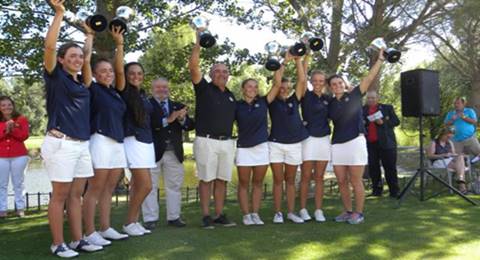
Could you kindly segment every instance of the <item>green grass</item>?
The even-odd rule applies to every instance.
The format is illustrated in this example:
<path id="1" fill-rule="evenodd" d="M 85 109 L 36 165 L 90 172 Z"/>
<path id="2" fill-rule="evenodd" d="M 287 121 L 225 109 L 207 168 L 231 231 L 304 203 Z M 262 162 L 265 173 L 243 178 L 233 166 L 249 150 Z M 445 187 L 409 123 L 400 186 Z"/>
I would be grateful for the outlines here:
<path id="1" fill-rule="evenodd" d="M 199 226 L 199 204 L 191 203 L 183 207 L 184 218 L 188 224 L 186 228 L 179 229 L 166 226 L 163 222 L 151 235 L 115 242 L 104 251 L 91 254 L 82 254 L 81 259 L 277 259 L 480 259 L 480 253 L 480 210 L 472 206 L 455 196 L 443 196 L 422 203 L 410 196 L 399 209 L 396 202 L 388 198 L 368 198 L 366 204 L 366 222 L 356 226 L 329 221 L 321 224 L 311 222 L 301 225 L 295 224 L 271 225 L 272 209 L 271 200 L 266 200 L 260 212 L 267 224 L 262 227 L 246 227 L 240 225 L 234 228 L 226 228 L 218 227 L 213 230 L 202 230 Z M 0 222 L 0 259 L 53 259 L 49 254 L 50 236 L 45 212 L 30 215 L 23 219 L 10 219 Z M 328 217 L 332 217 L 341 212 L 340 202 L 336 196 L 326 198 L 324 210 Z M 234 201 L 227 201 L 226 212 L 235 222 L 240 223 L 241 217 L 238 206 Z M 113 225 L 119 229 L 125 216 L 125 204 L 113 209 Z M 161 202 L 161 220 L 164 220 L 164 206 Z"/>

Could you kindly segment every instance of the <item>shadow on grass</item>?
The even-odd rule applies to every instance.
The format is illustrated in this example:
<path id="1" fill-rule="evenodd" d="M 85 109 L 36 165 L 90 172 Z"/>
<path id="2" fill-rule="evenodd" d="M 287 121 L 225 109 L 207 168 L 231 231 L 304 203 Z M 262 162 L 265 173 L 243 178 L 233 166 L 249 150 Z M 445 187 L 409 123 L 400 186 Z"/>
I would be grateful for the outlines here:
<path id="1" fill-rule="evenodd" d="M 263 227 L 251 227 L 239 226 L 232 228 L 217 227 L 213 230 L 204 230 L 200 229 L 199 204 L 192 203 L 184 207 L 184 218 L 188 223 L 188 227 L 180 229 L 169 227 L 162 223 L 151 235 L 115 242 L 104 251 L 91 254 L 82 254 L 81 259 L 248 259 L 320 259 L 390 259 L 394 258 L 411 259 L 426 259 L 455 257 L 472 258 L 479 257 L 480 253 L 475 250 L 480 244 L 478 236 L 474 235 L 480 233 L 479 221 L 480 211 L 454 196 L 442 196 L 422 203 L 411 196 L 397 209 L 397 201 L 387 198 L 368 198 L 366 204 L 366 222 L 360 225 L 351 225 L 329 221 L 325 223 L 288 224 L 278 225 L 271 224 L 272 212 L 272 204 L 270 200 L 265 201 L 261 215 L 266 223 Z M 49 253 L 50 237 L 45 211 L 22 219 L 13 219 L 0 221 L 0 259 L 37 259 L 52 258 Z M 324 202 L 324 211 L 329 219 L 341 212 L 340 200 L 335 197 L 327 197 Z M 125 204 L 113 209 L 112 221 L 115 227 L 120 228 L 126 212 Z M 224 211 L 238 224 L 241 220 L 241 215 L 237 204 L 230 201 Z M 475 245 L 471 250 L 454 247 L 462 244 Z M 163 210 L 160 218 L 164 220 Z M 70 235 L 66 234 L 67 242 Z"/>

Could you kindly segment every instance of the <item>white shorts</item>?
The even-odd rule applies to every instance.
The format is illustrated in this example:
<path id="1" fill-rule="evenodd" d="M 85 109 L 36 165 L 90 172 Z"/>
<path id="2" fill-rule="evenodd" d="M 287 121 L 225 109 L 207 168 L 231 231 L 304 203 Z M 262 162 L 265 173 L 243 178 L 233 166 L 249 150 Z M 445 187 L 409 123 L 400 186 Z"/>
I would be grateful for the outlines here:
<path id="1" fill-rule="evenodd" d="M 205 182 L 209 182 L 218 179 L 226 181 L 231 181 L 233 163 L 234 165 L 235 144 L 234 140 L 219 140 L 202 137 L 197 136 L 194 141 L 194 155 L 196 163 L 197 175 L 199 179 Z"/>
<path id="2" fill-rule="evenodd" d="M 269 165 L 269 149 L 268 142 L 264 142 L 255 146 L 246 148 L 237 148 L 236 153 L 236 166 L 252 166 Z"/>
<path id="3" fill-rule="evenodd" d="M 269 153 L 270 163 L 285 163 L 291 165 L 300 165 L 302 162 L 302 142 L 295 143 L 291 144 L 286 144 L 275 142 L 269 142 Z"/>
<path id="4" fill-rule="evenodd" d="M 443 168 L 443 169 L 447 168 L 450 163 L 455 159 L 453 158 L 444 158 L 442 159 L 438 159 L 433 162 L 432 167 L 433 168 Z"/>
<path id="5" fill-rule="evenodd" d="M 331 157 L 331 149 L 330 138 L 328 135 L 323 137 L 316 137 L 310 136 L 302 142 L 302 157 L 303 161 L 330 161 Z"/>
<path id="6" fill-rule="evenodd" d="M 154 147 L 153 143 L 145 143 L 137 141 L 134 136 L 129 136 L 124 139 L 124 146 L 128 167 L 128 168 L 133 169 L 156 168 Z"/>
<path id="7" fill-rule="evenodd" d="M 359 166 L 368 164 L 368 153 L 367 148 L 366 139 L 364 135 L 360 135 L 354 139 L 344 143 L 334 144 L 332 146 L 332 165 L 342 165 Z"/>
<path id="8" fill-rule="evenodd" d="M 92 159 L 93 169 L 108 169 L 127 168 L 127 163 L 125 153 L 124 144 L 120 143 L 113 139 L 109 137 L 105 136 L 101 134 L 96 133 L 90 136 L 90 151 Z"/>
<path id="9" fill-rule="evenodd" d="M 89 148 L 89 141 L 73 141 L 62 138 L 58 138 L 46 135 L 41 147 L 41 156 L 50 181 L 55 182 L 72 182 L 74 178 L 86 178 L 94 176 Z"/>

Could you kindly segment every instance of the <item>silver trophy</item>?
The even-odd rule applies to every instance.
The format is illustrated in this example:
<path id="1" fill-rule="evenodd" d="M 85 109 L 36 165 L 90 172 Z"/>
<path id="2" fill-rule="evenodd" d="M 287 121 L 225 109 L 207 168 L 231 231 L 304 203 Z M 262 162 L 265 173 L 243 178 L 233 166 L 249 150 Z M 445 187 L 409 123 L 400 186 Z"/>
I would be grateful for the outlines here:
<path id="1" fill-rule="evenodd" d="M 84 22 L 92 29 L 97 32 L 101 32 L 105 30 L 107 26 L 107 20 L 103 15 L 97 14 L 93 14 L 85 9 L 81 9 L 75 14 L 70 11 L 67 11 L 64 16 L 67 21 L 74 24 L 81 24 L 79 23 Z"/>
<path id="2" fill-rule="evenodd" d="M 205 17 L 199 16 L 192 19 L 191 24 L 192 28 L 199 32 L 200 42 L 200 46 L 204 48 L 209 48 L 215 45 L 216 41 L 215 37 L 208 31 L 209 21 Z"/>
<path id="3" fill-rule="evenodd" d="M 380 37 L 373 40 L 369 47 L 367 47 L 367 51 L 370 52 L 376 52 L 380 51 L 380 49 L 384 48 L 384 57 L 388 62 L 393 63 L 394 63 L 399 61 L 401 56 L 401 52 L 393 48 L 387 48 L 386 41 L 385 43 L 384 39 Z"/>
<path id="4" fill-rule="evenodd" d="M 323 40 L 319 37 L 314 35 L 312 32 L 306 32 L 302 34 L 301 38 L 301 42 L 302 42 L 312 51 L 318 51 L 322 49 L 324 45 L 324 44 Z"/>
<path id="5" fill-rule="evenodd" d="M 109 29 L 112 30 L 114 26 L 115 27 L 116 27 L 120 26 L 124 33 L 127 32 L 128 28 L 128 23 L 132 21 L 135 17 L 135 11 L 131 8 L 127 6 L 121 6 L 116 9 L 116 15 L 110 23 L 109 25 Z"/>
<path id="6" fill-rule="evenodd" d="M 265 66 L 267 70 L 271 71 L 275 71 L 281 68 L 282 55 L 281 57 L 282 48 L 281 45 L 276 41 L 271 41 L 266 44 L 264 48 L 267 53 L 268 57 Z"/>

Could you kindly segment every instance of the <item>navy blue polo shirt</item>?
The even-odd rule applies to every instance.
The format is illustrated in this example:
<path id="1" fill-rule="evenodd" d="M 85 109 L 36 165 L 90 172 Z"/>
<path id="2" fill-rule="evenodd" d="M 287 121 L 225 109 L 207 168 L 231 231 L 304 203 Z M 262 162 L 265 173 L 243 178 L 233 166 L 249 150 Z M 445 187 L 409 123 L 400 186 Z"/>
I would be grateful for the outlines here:
<path id="1" fill-rule="evenodd" d="M 152 143 L 153 141 L 152 133 L 151 128 L 151 115 L 153 111 L 153 106 L 148 99 L 144 90 L 142 88 L 140 91 L 140 98 L 144 108 L 145 112 L 144 124 L 140 126 L 136 124 L 134 113 L 131 107 L 129 107 L 129 103 L 127 99 L 131 98 L 127 91 L 135 91 L 132 86 L 128 86 L 120 93 L 127 105 L 127 109 L 125 115 L 124 121 L 124 125 L 125 137 L 135 136 L 136 140 L 140 142 L 147 143 Z"/>
<path id="2" fill-rule="evenodd" d="M 268 141 L 268 124 L 267 117 L 268 103 L 266 97 L 256 97 L 251 104 L 248 103 L 244 100 L 237 101 L 236 109 L 235 118 L 237 122 L 238 130 L 238 134 L 237 147 L 244 148 L 252 147 L 262 143 Z"/>
<path id="3" fill-rule="evenodd" d="M 82 140 L 89 140 L 90 136 L 90 92 L 84 85 L 79 77 L 80 82 L 76 82 L 70 74 L 62 69 L 61 65 L 57 65 L 50 75 L 45 69 L 44 75 L 46 94 L 46 103 L 48 119 L 47 127 L 47 131 L 55 129 L 70 137 Z"/>
<path id="4" fill-rule="evenodd" d="M 323 137 L 328 135 L 331 133 L 328 120 L 328 107 L 332 99 L 332 98 L 326 95 L 321 95 L 319 96 L 312 91 L 306 91 L 305 95 L 301 102 L 302 110 L 302 115 L 305 126 L 310 136 L 317 137 Z"/>
<path id="5" fill-rule="evenodd" d="M 302 141 L 308 137 L 308 133 L 302 122 L 299 111 L 299 101 L 294 93 L 285 100 L 277 98 L 269 105 L 269 112 L 271 120 L 271 132 L 268 140 L 274 142 L 289 144 L 296 143 Z"/>
<path id="6" fill-rule="evenodd" d="M 124 126 L 123 122 L 126 109 L 126 105 L 125 103 L 115 88 L 111 86 L 109 87 L 103 85 L 99 83 L 92 83 L 91 87 L 89 88 L 91 93 L 91 133 L 98 133 L 111 138 L 122 144 L 124 137 Z"/>
<path id="7" fill-rule="evenodd" d="M 235 114 L 236 102 L 234 96 L 226 87 L 224 91 L 221 91 L 218 87 L 202 78 L 198 84 L 194 84 L 195 97 L 196 101 L 196 109 L 195 113 L 196 131 L 197 135 L 207 135 L 230 137 L 232 136 L 233 123 L 235 119 Z"/>
<path id="8" fill-rule="evenodd" d="M 360 135 L 365 133 L 365 129 L 363 121 L 362 94 L 359 87 L 355 87 L 350 93 L 346 93 L 338 100 L 337 98 L 333 98 L 328 109 L 329 118 L 332 120 L 334 128 L 333 133 L 332 144 L 344 143 L 354 139 Z"/>

